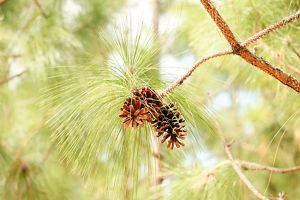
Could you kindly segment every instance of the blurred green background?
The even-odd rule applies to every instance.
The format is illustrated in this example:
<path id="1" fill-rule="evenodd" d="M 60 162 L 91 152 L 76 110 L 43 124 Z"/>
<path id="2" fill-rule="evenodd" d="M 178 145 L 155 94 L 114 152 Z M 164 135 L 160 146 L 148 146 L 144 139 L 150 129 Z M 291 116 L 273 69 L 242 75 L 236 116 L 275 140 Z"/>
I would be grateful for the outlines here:
<path id="1" fill-rule="evenodd" d="M 142 85 L 148 85 L 159 92 L 187 71 L 196 60 L 209 54 L 229 48 L 228 44 L 198 1 L 168 0 L 42 0 L 1 0 L 0 5 L 0 200 L 52 200 L 161 199 L 255 199 L 228 164 L 213 171 L 213 176 L 208 176 L 209 170 L 226 159 L 216 127 L 216 122 L 220 123 L 225 136 L 235 140 L 232 149 L 236 159 L 251 161 L 277 167 L 288 167 L 300 165 L 300 98 L 299 94 L 247 63 L 237 56 L 229 55 L 206 62 L 181 86 L 165 98 L 166 102 L 175 102 L 186 119 L 189 132 L 184 148 L 169 150 L 154 137 L 150 127 L 129 130 L 124 128 L 118 115 L 123 102 L 130 94 L 131 90 Z M 241 41 L 278 20 L 300 10 L 300 0 L 215 0 L 214 3 L 237 37 Z M 296 77 L 300 79 L 300 21 L 298 20 L 270 34 L 249 47 L 250 50 Z M 289 199 L 300 199 L 300 174 L 271 174 L 267 172 L 245 171 L 247 176 L 259 191 L 268 196 L 275 196 L 280 192 L 286 193 Z"/>

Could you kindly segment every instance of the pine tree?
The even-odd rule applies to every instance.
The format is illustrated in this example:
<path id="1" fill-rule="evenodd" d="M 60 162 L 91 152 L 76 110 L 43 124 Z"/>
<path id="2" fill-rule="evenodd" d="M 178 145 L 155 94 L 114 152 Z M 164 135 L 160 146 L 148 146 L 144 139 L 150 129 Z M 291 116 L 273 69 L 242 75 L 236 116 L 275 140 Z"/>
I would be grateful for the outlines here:
<path id="1" fill-rule="evenodd" d="M 299 30 L 300 4 L 299 0 L 275 0 L 213 1 L 203 0 L 199 2 L 159 0 L 139 1 L 129 1 L 81 0 L 25 1 L 0 0 L 0 199 L 11 200 L 78 199 L 210 199 L 296 199 L 300 197 L 299 183 L 300 159 L 300 105 L 297 81 L 300 77 L 299 61 L 300 57 Z M 141 5 L 143 15 L 152 14 L 151 25 L 139 21 L 135 15 L 129 16 L 126 9 Z M 249 61 L 249 55 L 254 55 L 265 64 L 278 67 L 277 73 L 266 73 Z M 274 24 L 271 29 L 255 39 L 250 37 Z M 284 81 L 280 75 L 285 74 L 291 75 Z M 245 179 L 254 187 L 250 190 Z M 284 18 L 284 23 L 274 26 Z"/>

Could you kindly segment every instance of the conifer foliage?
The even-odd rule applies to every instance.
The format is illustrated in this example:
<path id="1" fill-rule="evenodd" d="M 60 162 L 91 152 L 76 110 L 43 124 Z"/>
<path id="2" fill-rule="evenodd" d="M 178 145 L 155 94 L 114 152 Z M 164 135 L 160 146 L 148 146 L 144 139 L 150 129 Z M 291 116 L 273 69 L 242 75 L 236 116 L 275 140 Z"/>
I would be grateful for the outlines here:
<path id="1" fill-rule="evenodd" d="M 133 200 L 139 199 L 176 200 L 209 200 L 256 199 L 300 199 L 300 104 L 299 93 L 292 89 L 299 85 L 300 71 L 300 30 L 300 0 L 251 0 L 237 1 L 227 0 L 175 1 L 165 0 L 116 0 L 112 1 L 102 0 L 33 0 L 14 1 L 0 0 L 0 200 L 98 200 L 102 199 Z M 273 78 L 259 69 L 266 64 L 273 74 Z M 295 84 L 290 88 L 281 83 Z M 244 62 L 250 59 L 260 62 Z M 239 44 L 230 46 L 233 42 Z"/>

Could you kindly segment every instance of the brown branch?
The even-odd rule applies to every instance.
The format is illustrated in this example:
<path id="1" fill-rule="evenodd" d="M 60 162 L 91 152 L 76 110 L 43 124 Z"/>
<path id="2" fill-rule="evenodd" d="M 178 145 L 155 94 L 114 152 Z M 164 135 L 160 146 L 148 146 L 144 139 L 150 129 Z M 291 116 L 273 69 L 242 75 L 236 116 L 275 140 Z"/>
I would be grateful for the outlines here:
<path id="1" fill-rule="evenodd" d="M 226 139 L 220 125 L 218 121 L 215 121 L 216 128 L 219 135 L 223 144 L 225 152 L 234 170 L 239 177 L 240 179 L 246 186 L 258 199 L 263 200 L 269 200 L 269 198 L 268 198 L 258 191 L 244 174 L 242 170 L 243 170 L 239 165 L 237 161 L 234 158 L 231 152 L 230 147 L 232 145 L 233 141 L 229 143 Z"/>
<path id="2" fill-rule="evenodd" d="M 231 46 L 234 52 L 234 49 L 239 47 L 240 45 L 236 39 L 234 35 L 231 30 L 227 24 L 221 16 L 217 10 L 209 0 L 200 0 L 202 4 L 211 17 L 223 34 L 228 42 Z"/>
<path id="3" fill-rule="evenodd" d="M 258 198 L 262 200 L 268 200 L 269 198 L 265 196 L 256 189 L 249 180 L 244 174 L 242 171 L 242 170 L 238 164 L 235 160 L 231 152 L 230 148 L 230 144 L 229 144 L 225 142 L 227 141 L 223 140 L 225 152 L 227 155 L 228 159 L 229 159 L 234 170 L 241 180 L 254 195 Z"/>
<path id="4" fill-rule="evenodd" d="M 231 46 L 232 50 L 228 50 L 223 52 L 210 55 L 201 59 L 194 64 L 191 69 L 165 89 L 161 92 L 162 98 L 178 86 L 182 84 L 196 69 L 199 65 L 212 58 L 230 54 L 234 53 L 240 56 L 244 59 L 249 63 L 259 68 L 265 72 L 269 74 L 284 84 L 288 86 L 296 91 L 300 94 L 300 82 L 292 76 L 278 68 L 274 67 L 269 63 L 260 58 L 253 54 L 245 48 L 246 46 L 277 29 L 282 27 L 295 20 L 299 18 L 299 11 L 294 14 L 287 17 L 281 20 L 261 31 L 255 34 L 240 44 L 238 42 L 235 38 L 229 27 L 212 4 L 207 0 L 200 0 L 210 15 L 221 31 L 224 36 Z"/>
<path id="5" fill-rule="evenodd" d="M 6 0 L 0 0 L 0 5 L 2 5 L 8 1 Z"/>
<path id="6" fill-rule="evenodd" d="M 269 63 L 253 54 L 249 50 L 244 47 L 240 45 L 233 35 L 229 27 L 220 15 L 218 11 L 212 4 L 209 0 L 200 0 L 203 5 L 214 21 L 231 46 L 234 54 L 238 55 L 244 59 L 247 62 L 257 67 L 268 74 L 272 76 L 278 80 L 285 85 L 289 86 L 291 88 L 300 93 L 300 82 L 292 76 L 278 68 L 273 66 Z M 260 35 L 262 36 L 270 32 L 275 29 L 271 27 L 271 28 L 267 29 L 265 34 L 263 31 Z M 281 27 L 277 24 L 282 24 L 281 26 L 288 23 L 288 21 L 284 20 L 284 23 L 277 23 L 276 27 Z M 292 21 L 295 17 L 293 17 L 289 20 Z M 298 16 L 297 14 L 294 16 Z"/>
<path id="7" fill-rule="evenodd" d="M 292 77 L 292 76 L 273 66 L 261 58 L 260 58 L 253 54 L 245 47 L 239 44 L 239 43 L 235 38 L 232 32 L 227 24 L 221 16 L 216 8 L 212 4 L 209 0 L 200 0 L 204 7 L 227 40 L 231 47 L 234 54 L 238 55 L 251 64 L 259 68 L 263 71 L 269 74 L 284 84 L 290 87 L 299 93 L 300 93 L 300 82 L 296 79 Z M 217 123 L 217 127 L 223 143 L 226 155 L 230 161 L 233 168 L 241 180 L 254 195 L 258 198 L 262 200 L 266 200 L 270 198 L 265 196 L 257 190 L 249 180 L 243 173 L 241 168 L 235 160 L 231 152 L 230 148 L 231 144 L 228 144 L 225 138 L 219 125 Z M 255 37 L 259 38 L 275 29 L 276 25 L 273 28 L 269 29 L 259 34 Z M 248 41 L 255 41 L 253 38 Z M 289 22 L 285 22 L 282 26 Z M 252 42 L 248 42 L 249 44 Z"/>
<path id="8" fill-rule="evenodd" d="M 16 78 L 21 76 L 27 72 L 27 70 L 23 70 L 23 71 L 12 76 L 4 78 L 0 80 L 0 86 L 1 86 Z"/>
<path id="9" fill-rule="evenodd" d="M 244 161 L 237 161 L 240 166 L 243 170 L 260 171 L 266 171 L 274 173 L 278 173 L 285 174 L 299 172 L 300 170 L 300 166 L 291 167 L 287 168 L 277 168 L 265 165 L 252 162 Z"/>
<path id="10" fill-rule="evenodd" d="M 44 18 L 47 18 L 47 16 L 40 2 L 38 1 L 40 0 L 34 0 L 34 2 L 40 13 Z"/>
<path id="11" fill-rule="evenodd" d="M 211 170 L 210 170 L 208 175 L 212 174 L 218 169 L 222 166 L 228 164 L 229 162 L 240 179 L 246 186 L 257 198 L 261 200 L 277 199 L 279 198 L 270 198 L 265 196 L 257 190 L 254 186 L 245 175 L 242 170 L 262 171 L 266 171 L 276 173 L 280 173 L 284 174 L 297 172 L 300 171 L 300 166 L 298 166 L 287 168 L 277 168 L 252 162 L 235 160 L 230 148 L 233 142 L 228 142 L 225 138 L 224 134 L 219 123 L 216 120 L 216 127 L 219 134 L 224 147 L 225 152 L 228 158 L 228 161 L 224 161 L 218 164 Z"/>
<path id="12" fill-rule="evenodd" d="M 275 173 L 286 174 L 298 172 L 300 172 L 300 166 L 291 167 L 287 168 L 278 168 L 253 162 L 246 161 L 242 160 L 235 160 L 238 165 L 242 170 L 249 171 L 263 171 Z M 217 164 L 214 168 L 210 170 L 210 173 L 212 173 L 223 166 L 230 165 L 231 163 L 231 161 L 230 160 L 226 160 Z"/>
<path id="13" fill-rule="evenodd" d="M 291 22 L 295 20 L 300 18 L 300 10 L 295 13 L 287 17 L 286 17 L 279 21 L 260 31 L 256 33 L 252 36 L 247 39 L 243 42 L 240 44 L 243 46 L 247 46 L 256 41 L 262 37 L 274 31 L 274 30 L 286 25 Z"/>
<path id="14" fill-rule="evenodd" d="M 178 86 L 182 84 L 197 68 L 198 66 L 207 61 L 213 58 L 214 58 L 230 54 L 232 54 L 232 51 L 228 50 L 229 51 L 225 51 L 210 55 L 203 58 L 199 60 L 195 63 L 193 65 L 191 69 L 189 70 L 183 75 L 169 86 L 166 88 L 161 92 L 160 91 L 160 96 L 163 97 L 165 96 L 174 89 Z"/>
<path id="15" fill-rule="evenodd" d="M 258 57 L 245 48 L 242 48 L 241 51 L 237 52 L 236 54 L 243 58 L 245 61 L 252 65 L 257 67 L 268 74 L 272 76 L 278 80 L 283 84 L 291 88 L 297 92 L 300 93 L 300 84 L 299 80 L 298 80 L 291 75 L 285 72 L 278 68 L 273 66 L 262 58 L 260 57 Z"/>

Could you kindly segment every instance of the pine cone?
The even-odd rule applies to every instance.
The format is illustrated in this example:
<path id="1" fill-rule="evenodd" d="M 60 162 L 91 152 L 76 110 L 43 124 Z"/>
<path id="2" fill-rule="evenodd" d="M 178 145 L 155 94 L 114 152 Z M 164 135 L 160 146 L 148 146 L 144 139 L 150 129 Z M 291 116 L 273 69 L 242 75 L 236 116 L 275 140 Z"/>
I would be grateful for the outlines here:
<path id="1" fill-rule="evenodd" d="M 163 144 L 168 138 L 168 148 L 173 149 L 174 145 L 178 148 L 185 145 L 181 140 L 184 140 L 186 135 L 185 125 L 184 124 L 185 120 L 182 118 L 181 113 L 176 110 L 174 102 L 167 105 L 163 104 L 160 96 L 153 90 L 150 87 L 144 86 L 143 87 L 136 89 L 132 91 L 132 97 L 128 98 L 124 103 L 121 112 L 120 117 L 123 118 L 123 123 L 126 127 L 130 127 L 135 128 L 140 125 L 143 126 L 145 121 L 151 122 L 151 123 L 155 130 L 157 138 L 163 135 L 163 139 L 161 141 Z"/>
<path id="2" fill-rule="evenodd" d="M 149 87 L 145 86 L 142 87 L 138 89 L 136 89 L 132 92 L 134 96 L 139 97 L 143 102 L 144 100 L 145 106 L 147 106 L 150 110 L 154 110 L 158 108 L 159 107 L 163 106 L 163 105 L 162 101 L 160 97 L 154 90 Z"/>
<path id="3" fill-rule="evenodd" d="M 164 105 L 163 104 L 159 96 L 154 90 L 149 87 L 145 86 L 141 87 L 132 91 L 132 97 L 127 99 L 124 103 L 122 108 L 121 109 L 121 113 L 119 116 L 123 118 L 123 124 L 127 127 L 131 127 L 135 128 L 139 125 L 143 126 L 145 121 L 152 122 L 154 117 L 158 115 L 157 110 L 160 106 Z"/>
<path id="4" fill-rule="evenodd" d="M 121 109 L 121 114 L 119 115 L 122 119 L 123 117 L 123 123 L 126 127 L 135 128 L 139 125 L 143 126 L 146 120 L 150 122 L 152 121 L 152 119 L 151 115 L 148 110 L 145 106 L 143 102 L 138 98 L 134 97 L 126 99 L 126 100 Z"/>
<path id="5" fill-rule="evenodd" d="M 186 132 L 184 122 L 185 121 L 182 117 L 180 113 L 176 110 L 175 105 L 174 103 L 170 103 L 169 105 L 165 105 L 161 107 L 160 108 L 160 114 L 152 121 L 152 125 L 153 125 L 157 134 L 157 137 L 163 136 L 161 143 L 164 143 L 169 137 L 168 144 L 168 148 L 173 149 L 174 147 L 174 143 L 177 148 L 184 145 L 185 144 L 180 141 L 185 139 Z"/>

